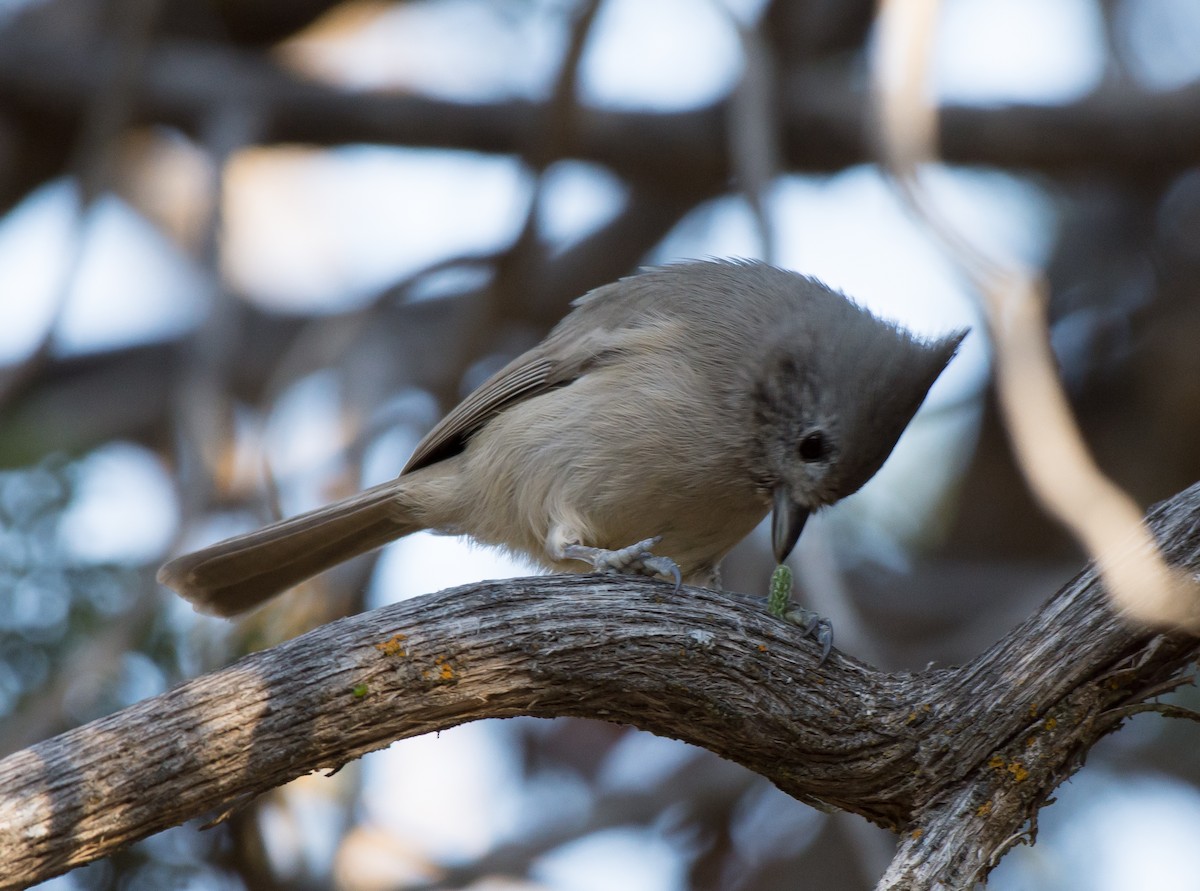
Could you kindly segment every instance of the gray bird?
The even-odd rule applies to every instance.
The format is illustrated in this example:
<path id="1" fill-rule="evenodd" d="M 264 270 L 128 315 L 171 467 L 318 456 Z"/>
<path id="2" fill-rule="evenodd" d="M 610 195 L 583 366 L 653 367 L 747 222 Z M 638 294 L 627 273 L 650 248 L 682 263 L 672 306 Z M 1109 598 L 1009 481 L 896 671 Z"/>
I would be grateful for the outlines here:
<path id="1" fill-rule="evenodd" d="M 652 269 L 594 290 L 573 303 L 573 310 L 543 341 L 492 376 L 436 425 L 420 443 L 399 477 L 338 502 L 178 558 L 161 567 L 157 577 L 205 612 L 228 616 L 245 611 L 335 564 L 422 529 L 461 535 L 531 557 L 552 571 L 635 571 L 716 587 L 721 559 L 773 509 L 774 556 L 782 562 L 792 550 L 809 513 L 855 492 L 879 469 L 966 332 L 927 342 L 876 317 L 814 279 L 758 262 L 717 260 L 681 263 Z"/>

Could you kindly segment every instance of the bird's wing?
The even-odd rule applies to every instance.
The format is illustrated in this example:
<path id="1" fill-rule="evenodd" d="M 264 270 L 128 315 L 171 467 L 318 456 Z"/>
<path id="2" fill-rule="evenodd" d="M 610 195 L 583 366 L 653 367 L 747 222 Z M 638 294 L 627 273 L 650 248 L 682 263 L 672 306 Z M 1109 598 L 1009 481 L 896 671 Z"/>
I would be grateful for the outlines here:
<path id="1" fill-rule="evenodd" d="M 645 311 L 635 312 L 612 298 L 620 294 L 614 284 L 597 289 L 575 304 L 575 308 L 544 341 L 500 370 L 464 399 L 422 439 L 401 473 L 416 470 L 460 452 L 469 438 L 495 416 L 514 404 L 570 384 L 587 372 L 607 365 L 624 355 L 653 347 L 657 333 L 667 322 Z"/>
<path id="2" fill-rule="evenodd" d="M 640 348 L 640 337 L 628 328 L 595 325 L 589 330 L 577 324 L 577 319 L 569 317 L 543 343 L 515 359 L 483 383 L 452 410 L 421 440 L 402 473 L 424 467 L 462 451 L 468 439 L 495 416 L 514 404 L 570 384 L 586 373 L 615 361 L 622 355 Z"/>
<path id="3" fill-rule="evenodd" d="M 402 472 L 408 472 L 427 466 L 461 451 L 469 437 L 501 411 L 515 403 L 571 382 L 573 376 L 566 379 L 554 372 L 559 364 L 542 355 L 526 354 L 494 375 L 470 394 L 429 431 L 419 444 Z"/>

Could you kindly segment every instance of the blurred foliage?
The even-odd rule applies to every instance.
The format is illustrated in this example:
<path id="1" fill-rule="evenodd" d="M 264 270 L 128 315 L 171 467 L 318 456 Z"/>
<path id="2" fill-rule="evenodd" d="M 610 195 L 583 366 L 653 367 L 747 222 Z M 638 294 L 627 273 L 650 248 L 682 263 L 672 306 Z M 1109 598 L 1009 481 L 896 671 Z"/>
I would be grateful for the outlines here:
<path id="1" fill-rule="evenodd" d="M 0 709 L 6 714 L 29 710 L 51 690 L 63 697 L 65 726 L 70 726 L 103 715 L 164 687 L 164 670 L 178 678 L 174 635 L 138 604 L 155 599 L 145 568 L 116 565 L 78 565 L 64 547 L 58 530 L 63 516 L 72 503 L 74 466 L 67 460 L 49 458 L 34 469 L 0 472 L 0 589 L 6 593 L 0 600 Z M 108 630 L 124 626 L 117 648 L 123 664 L 113 665 L 99 658 L 90 671 L 73 672 L 56 684 L 55 672 L 66 654 L 91 652 L 98 656 L 108 655 L 95 649 Z M 148 666 L 158 666 L 159 682 L 147 685 L 143 678 Z"/>

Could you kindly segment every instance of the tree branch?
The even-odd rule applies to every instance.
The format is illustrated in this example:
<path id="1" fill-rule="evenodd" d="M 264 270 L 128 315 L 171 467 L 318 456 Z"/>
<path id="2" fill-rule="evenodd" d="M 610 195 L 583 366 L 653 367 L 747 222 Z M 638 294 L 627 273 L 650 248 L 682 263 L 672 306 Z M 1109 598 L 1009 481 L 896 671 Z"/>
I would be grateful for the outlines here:
<path id="1" fill-rule="evenodd" d="M 959 668 L 890 675 L 839 653 L 818 667 L 816 646 L 791 625 L 767 615 L 759 598 L 693 588 L 677 598 L 656 581 L 592 576 L 520 579 L 457 588 L 341 620 L 4 759 L 0 770 L 0 886 L 15 887 L 53 876 L 199 814 L 242 801 L 312 770 L 330 769 L 400 739 L 487 717 L 576 715 L 624 723 L 710 749 L 761 774 L 798 799 L 842 808 L 906 834 L 881 888 L 963 887 L 986 875 L 1002 850 L 1095 741 L 1118 726 L 1128 707 L 1184 679 L 1200 643 L 1128 627 L 1112 611 L 1090 568 L 1065 587 L 1040 611 L 979 657 Z M 1200 491 L 1198 484 L 1154 510 L 1149 519 L 1170 559 L 1194 572 L 1200 564 Z"/>
<path id="2" fill-rule="evenodd" d="M 264 115 L 263 142 L 329 145 L 364 142 L 516 154 L 532 144 L 546 122 L 547 107 L 531 102 L 460 103 L 397 93 L 356 93 L 301 78 L 263 54 L 219 45 L 175 40 L 162 42 L 147 55 L 144 80 L 135 96 L 138 118 L 195 133 L 214 107 L 236 105 Z M 1127 179 L 1135 162 L 1142 177 L 1160 179 L 1200 161 L 1200 86 L 1156 93 L 1127 87 L 1102 91 L 1065 106 L 949 106 L 941 112 L 941 156 L 950 163 L 988 165 L 1062 174 L 1093 167 Z M 579 109 L 561 155 L 602 163 L 632 182 L 649 183 L 662 193 L 706 194 L 725 185 L 731 174 L 724 102 L 688 111 L 665 113 Z M 794 67 L 780 84 L 784 163 L 794 170 L 836 170 L 875 159 L 869 98 L 848 66 Z M 76 119 L 92 91 L 106 51 L 102 39 L 72 43 L 59 36 L 12 29 L 0 33 L 0 105 L 24 110 L 42 123 Z"/>

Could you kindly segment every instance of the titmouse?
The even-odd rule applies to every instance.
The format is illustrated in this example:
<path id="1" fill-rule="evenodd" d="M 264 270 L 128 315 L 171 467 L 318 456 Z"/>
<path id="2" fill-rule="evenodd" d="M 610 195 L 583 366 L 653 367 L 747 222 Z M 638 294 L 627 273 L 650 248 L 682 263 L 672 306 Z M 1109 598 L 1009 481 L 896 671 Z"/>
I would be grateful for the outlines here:
<path id="1" fill-rule="evenodd" d="M 716 586 L 721 559 L 773 509 L 773 547 L 780 562 L 791 552 L 809 513 L 855 492 L 879 469 L 966 332 L 927 342 L 879 319 L 814 279 L 758 262 L 714 260 L 667 264 L 596 289 L 574 302 L 572 311 L 544 340 L 485 381 L 425 436 L 399 477 L 344 500 L 174 559 L 157 576 L 204 612 L 227 616 L 243 612 L 333 565 L 421 529 L 458 534 L 529 556 L 553 571 L 627 570 Z"/>

